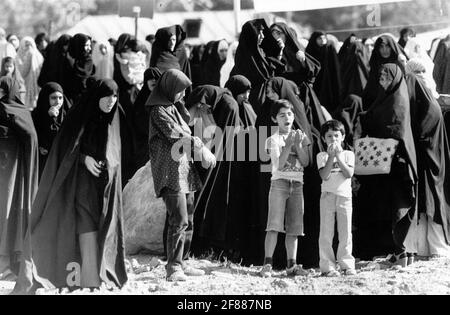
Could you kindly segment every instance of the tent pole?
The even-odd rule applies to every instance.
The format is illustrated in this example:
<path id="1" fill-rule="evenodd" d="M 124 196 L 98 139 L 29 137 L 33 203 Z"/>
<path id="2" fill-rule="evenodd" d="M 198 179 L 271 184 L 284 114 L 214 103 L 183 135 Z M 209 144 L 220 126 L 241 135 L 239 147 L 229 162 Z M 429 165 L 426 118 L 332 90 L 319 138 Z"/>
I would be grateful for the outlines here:
<path id="1" fill-rule="evenodd" d="M 135 14 L 135 36 L 136 40 L 138 36 L 138 27 L 141 10 L 141 7 L 137 6 L 135 6 L 133 7 L 133 11 Z"/>
<path id="2" fill-rule="evenodd" d="M 234 0 L 234 6 L 235 24 L 235 39 L 238 39 L 238 35 L 240 31 L 240 18 L 241 4 L 240 0 Z"/>

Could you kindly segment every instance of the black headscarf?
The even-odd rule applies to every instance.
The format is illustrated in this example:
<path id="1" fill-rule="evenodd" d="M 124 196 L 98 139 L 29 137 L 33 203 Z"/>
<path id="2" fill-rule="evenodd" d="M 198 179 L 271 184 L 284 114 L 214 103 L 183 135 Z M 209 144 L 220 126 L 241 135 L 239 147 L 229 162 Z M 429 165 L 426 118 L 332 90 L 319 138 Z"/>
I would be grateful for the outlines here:
<path id="1" fill-rule="evenodd" d="M 234 168 L 236 165 L 236 160 L 230 161 L 227 157 L 234 152 L 234 148 L 236 127 L 239 125 L 239 106 L 229 90 L 215 86 L 209 85 L 203 85 L 194 89 L 186 102 L 186 107 L 190 108 L 201 105 L 205 105 L 209 107 L 216 125 L 220 128 L 221 133 L 215 135 L 215 145 L 211 150 L 217 154 L 223 154 L 217 163 L 216 167 L 201 175 L 204 185 L 197 202 L 196 207 L 196 220 L 199 224 L 198 234 L 211 242 L 224 248 L 234 245 L 236 235 L 234 228 L 242 222 L 238 209 L 231 207 L 232 205 L 234 178 Z M 235 127 L 230 132 L 226 127 Z"/>
<path id="2" fill-rule="evenodd" d="M 209 85 L 220 86 L 220 71 L 226 60 L 220 60 L 218 49 L 221 42 L 226 40 L 222 40 L 218 41 L 213 41 L 208 43 L 206 47 L 205 52 L 202 59 L 202 68 L 203 72 L 202 77 L 202 84 Z"/>
<path id="3" fill-rule="evenodd" d="M 202 79 L 202 71 L 203 71 L 201 63 L 202 58 L 206 51 L 206 47 L 203 43 L 202 45 L 198 45 L 193 48 L 191 55 L 192 57 L 190 61 L 191 73 L 192 77 L 193 87 L 194 88 L 200 85 L 201 85 Z M 200 55 L 200 49 L 204 49 L 203 55 Z"/>
<path id="4" fill-rule="evenodd" d="M 307 47 L 306 52 L 320 62 L 321 69 L 314 83 L 314 89 L 321 103 L 329 112 L 333 112 L 339 105 L 341 100 L 341 89 L 342 83 L 340 66 L 338 56 L 336 51 L 332 45 L 328 43 L 325 45 L 320 47 L 317 43 L 317 39 L 325 34 L 322 32 L 314 32 L 311 36 Z"/>
<path id="5" fill-rule="evenodd" d="M 38 98 L 37 106 L 33 112 L 32 115 L 39 141 L 39 147 L 43 148 L 50 151 L 54 140 L 61 127 L 64 120 L 71 106 L 68 100 L 64 95 L 64 92 L 61 86 L 57 83 L 53 82 L 49 82 L 43 86 Z M 59 115 L 56 117 L 51 117 L 48 113 L 50 107 L 49 98 L 51 94 L 56 92 L 60 92 L 64 98 L 63 104 L 59 111 Z M 44 165 L 45 167 L 46 156 L 40 155 L 40 173 L 42 172 Z"/>
<path id="6" fill-rule="evenodd" d="M 402 70 L 404 74 L 405 72 L 404 67 L 399 58 L 400 54 L 402 54 L 402 48 L 395 41 L 391 36 L 387 35 L 382 35 L 376 40 L 369 64 L 370 66 L 370 72 L 368 81 L 365 89 L 363 93 L 363 105 L 365 109 L 369 108 L 374 100 L 375 100 L 378 93 L 379 85 L 379 79 L 380 69 L 382 65 L 389 63 L 393 63 L 398 65 Z M 388 45 L 391 49 L 391 55 L 387 58 L 383 58 L 380 53 L 380 48 L 382 43 Z"/>
<path id="7" fill-rule="evenodd" d="M 176 43 L 175 50 L 175 54 L 178 59 L 179 63 L 181 69 L 190 80 L 192 77 L 190 63 L 187 54 L 185 46 L 185 41 L 187 37 L 187 33 L 184 30 L 181 25 L 175 25 Z M 186 91 L 186 96 L 187 94 L 188 96 L 192 89 L 192 86 L 189 86 Z"/>
<path id="8" fill-rule="evenodd" d="M 278 46 L 270 33 L 270 31 L 264 19 L 255 19 L 244 24 L 239 38 L 239 45 L 236 52 L 235 59 L 235 66 L 231 72 L 231 76 L 239 74 L 244 76 L 250 80 L 253 88 L 250 95 L 250 103 L 257 114 L 264 102 L 265 94 L 265 85 L 270 78 L 274 76 L 275 72 L 277 66 L 283 66 L 282 63 L 272 58 L 266 58 L 265 51 L 272 51 L 276 50 Z M 262 29 L 265 38 L 260 47 L 258 44 L 258 36 Z"/>
<path id="9" fill-rule="evenodd" d="M 236 75 L 230 77 L 228 81 L 226 82 L 225 87 L 232 93 L 233 97 L 237 100 L 237 96 L 248 91 L 252 89 L 250 81 L 245 77 L 241 75 Z M 239 107 L 239 116 L 241 120 L 241 127 L 246 128 L 253 126 L 255 126 L 257 117 L 251 105 L 246 100 Z"/>
<path id="10" fill-rule="evenodd" d="M 450 153 L 447 134 L 445 128 L 444 120 L 440 106 L 430 92 L 426 87 L 424 82 L 413 74 L 407 74 L 406 80 L 410 97 L 412 126 L 413 133 L 417 155 L 418 177 L 418 208 L 419 212 L 425 213 L 436 223 L 442 225 L 447 244 L 450 244 L 450 189 Z"/>
<path id="11" fill-rule="evenodd" d="M 240 94 L 244 93 L 252 89 L 251 83 L 245 76 L 241 75 L 237 75 L 230 77 L 226 84 L 225 85 L 226 88 L 230 90 L 234 98 L 235 98 Z"/>
<path id="12" fill-rule="evenodd" d="M 149 113 L 145 105 L 152 92 L 149 88 L 147 82 L 152 79 L 157 80 L 161 77 L 162 73 L 156 68 L 149 68 L 144 73 L 144 84 L 134 104 L 134 108 L 133 112 L 134 116 L 133 122 L 135 142 L 135 160 L 136 160 L 134 173 L 149 161 L 149 149 L 148 145 L 149 133 Z"/>
<path id="13" fill-rule="evenodd" d="M 342 90 L 341 94 L 344 99 L 348 97 L 351 94 L 361 96 L 369 78 L 370 67 L 369 64 L 369 52 L 367 47 L 359 41 L 355 41 L 346 47 L 346 54 L 341 56 Z"/>
<path id="14" fill-rule="evenodd" d="M 367 111 L 361 115 L 361 123 L 363 131 L 363 136 L 367 135 L 372 137 L 383 138 L 392 138 L 400 141 L 401 145 L 399 151 L 410 167 L 410 176 L 411 182 L 415 183 L 417 178 L 417 162 L 411 126 L 410 107 L 410 102 L 408 90 L 402 69 L 397 65 L 392 63 L 388 63 L 381 66 L 380 72 L 382 72 L 393 81 L 385 92 L 380 89 L 376 100 Z"/>
<path id="15" fill-rule="evenodd" d="M 72 36 L 65 34 L 60 36 L 57 41 L 50 43 L 47 48 L 47 56 L 44 61 L 40 75 L 38 81 L 39 86 L 42 87 L 49 82 L 55 82 L 61 84 L 63 84 L 64 77 L 69 70 L 71 66 L 68 57 L 68 47 Z"/>
<path id="16" fill-rule="evenodd" d="M 88 111 L 86 115 L 89 119 L 85 126 L 81 147 L 80 149 L 83 154 L 91 156 L 98 161 L 102 161 L 106 159 L 106 147 L 108 140 L 109 125 L 111 124 L 117 110 L 117 103 L 111 111 L 110 113 L 104 113 L 99 107 L 99 102 L 102 98 L 114 95 L 118 97 L 118 87 L 114 80 L 108 79 L 97 81 L 89 88 L 91 95 L 87 98 L 88 106 Z"/>
<path id="17" fill-rule="evenodd" d="M 18 99 L 16 87 L 11 77 L 1 77 L 0 82 L 0 88 L 6 94 L 0 100 L 0 156 L 2 163 L 0 170 L 0 212 L 2 216 L 0 220 L 2 235 L 0 242 L 1 255 L 9 257 L 9 264 L 12 271 L 17 274 L 19 269 L 20 258 L 24 250 L 24 239 L 28 226 L 32 206 L 38 187 L 38 141 L 31 114 Z"/>
<path id="18" fill-rule="evenodd" d="M 435 56 L 434 60 L 435 66 L 433 72 L 433 77 L 436 82 L 437 87 L 436 88 L 437 92 L 441 94 L 450 94 L 450 35 L 445 38 L 441 40 L 438 46 Z"/>
<path id="19" fill-rule="evenodd" d="M 86 53 L 84 48 L 86 43 L 92 39 L 84 34 L 77 34 L 70 39 L 68 51 L 69 54 L 74 60 L 71 71 L 65 78 L 64 83 L 62 84 L 67 96 L 72 103 L 75 104 L 79 101 L 82 95 L 87 89 L 87 80 L 95 75 L 95 67 L 92 58 L 92 52 Z"/>
<path id="20" fill-rule="evenodd" d="M 74 106 L 68 115 L 54 143 L 47 162 L 33 208 L 29 233 L 24 243 L 26 247 L 15 289 L 16 293 L 28 293 L 37 287 L 42 286 L 47 289 L 67 287 L 67 267 L 71 262 L 81 264 L 77 231 L 77 200 L 87 197 L 79 195 L 79 180 L 86 177 L 82 158 L 83 154 L 89 153 L 95 156 L 99 151 L 107 162 L 106 179 L 97 191 L 98 197 L 94 193 L 87 198 L 100 198 L 102 209 L 92 209 L 100 213 L 100 222 L 98 228 L 99 266 L 99 274 L 102 281 L 122 287 L 127 280 L 125 264 L 122 205 L 120 115 L 117 104 L 110 114 L 100 114 L 99 99 L 117 91 L 117 85 L 111 80 L 92 81 L 85 99 Z M 81 152 L 90 146 L 91 140 L 100 144 L 102 148 L 96 148 L 91 152 Z M 97 180 L 91 175 L 87 180 Z M 107 138 L 105 145 L 99 143 Z"/>
<path id="21" fill-rule="evenodd" d="M 351 35 L 344 40 L 343 44 L 340 49 L 338 55 L 339 61 L 341 65 L 342 65 L 347 57 L 348 54 L 351 53 L 352 49 L 352 46 L 358 39 L 354 33 L 352 33 Z"/>
<path id="22" fill-rule="evenodd" d="M 298 51 L 302 50 L 302 48 L 293 29 L 289 27 L 284 23 L 276 23 L 271 26 L 271 30 L 276 27 L 282 30 L 286 38 L 285 47 L 283 51 L 283 58 L 287 68 L 282 73 L 277 71 L 277 74 L 295 82 L 299 86 L 304 83 L 313 83 L 321 69 L 320 63 L 312 56 L 308 53 L 305 53 L 305 63 L 303 64 L 297 59 L 296 55 Z M 270 55 L 268 51 L 265 52 Z"/>
<path id="23" fill-rule="evenodd" d="M 162 28 L 157 31 L 155 35 L 155 41 L 152 46 L 152 54 L 150 64 L 151 67 L 157 67 L 162 73 L 169 69 L 174 69 L 181 70 L 180 64 L 178 59 L 175 54 L 175 51 L 169 51 L 168 46 L 169 41 L 172 36 L 176 35 L 176 31 L 175 26 L 171 26 L 173 27 Z"/>

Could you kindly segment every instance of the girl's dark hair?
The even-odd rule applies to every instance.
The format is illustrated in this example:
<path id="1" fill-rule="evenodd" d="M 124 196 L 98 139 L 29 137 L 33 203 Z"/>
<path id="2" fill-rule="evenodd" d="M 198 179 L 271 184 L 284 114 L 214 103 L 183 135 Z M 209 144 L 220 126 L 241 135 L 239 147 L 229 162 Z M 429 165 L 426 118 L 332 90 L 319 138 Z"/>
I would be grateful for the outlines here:
<path id="1" fill-rule="evenodd" d="M 282 100 L 278 100 L 272 103 L 271 110 L 271 116 L 275 119 L 281 109 L 284 108 L 288 109 L 293 110 L 293 105 L 288 100 L 280 99 Z"/>
<path id="2" fill-rule="evenodd" d="M 331 130 L 333 131 L 337 131 L 341 132 L 342 135 L 345 136 L 345 128 L 343 124 L 339 121 L 337 120 L 329 120 L 331 121 L 327 121 L 321 128 L 321 136 L 324 137 L 327 132 Z"/>

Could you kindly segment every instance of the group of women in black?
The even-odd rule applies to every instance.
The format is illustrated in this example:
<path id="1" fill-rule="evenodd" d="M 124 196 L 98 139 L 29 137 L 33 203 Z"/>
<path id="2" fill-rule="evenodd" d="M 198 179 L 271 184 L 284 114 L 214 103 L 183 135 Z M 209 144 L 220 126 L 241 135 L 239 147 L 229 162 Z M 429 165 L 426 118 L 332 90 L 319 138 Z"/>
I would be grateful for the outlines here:
<path id="1" fill-rule="evenodd" d="M 2 205 L 2 234 L 0 238 L 0 262 L 18 276 L 15 293 L 29 293 L 40 287 L 99 287 L 102 282 L 121 287 L 127 282 L 122 215 L 122 188 L 135 172 L 149 161 L 157 166 L 165 144 L 156 141 L 172 123 L 178 124 L 184 139 L 203 126 L 196 125 L 197 117 L 224 131 L 211 152 L 232 158 L 206 163 L 196 162 L 186 174 L 152 172 L 162 178 L 158 197 L 163 197 L 168 209 L 168 259 L 178 259 L 190 252 L 199 255 L 213 249 L 220 254 L 247 264 L 262 263 L 270 173 L 260 171 L 271 161 L 262 152 L 257 140 L 271 136 L 270 106 L 277 99 L 287 99 L 294 105 L 295 127 L 303 130 L 312 141 L 309 151 L 311 159 L 324 149 L 319 129 L 331 116 L 344 122 L 347 133 L 347 145 L 351 147 L 355 138 L 363 136 L 398 139 L 400 144 L 389 175 L 358 176 L 359 190 L 355 189 L 355 256 L 366 259 L 392 252 L 394 261 L 416 251 L 407 244 L 421 211 L 441 229 L 440 238 L 443 248 L 449 244 L 449 201 L 448 182 L 449 150 L 444 121 L 438 104 L 421 80 L 412 73 L 407 73 L 400 57 L 405 51 L 389 36 L 378 37 L 372 55 L 365 45 L 353 35 L 347 40 L 339 53 L 326 41 L 326 34 L 318 32 L 313 34 L 305 51 L 301 46 L 293 29 L 282 23 L 276 23 L 269 28 L 263 18 L 244 23 L 235 57 L 235 64 L 225 88 L 219 88 L 221 61 L 209 56 L 212 67 L 196 79 L 190 71 L 196 67 L 195 60 L 189 60 L 184 44 L 187 35 L 179 25 L 157 30 L 149 68 L 145 73 L 143 88 L 137 93 L 115 70 L 114 79 L 95 80 L 91 52 L 91 40 L 87 35 L 63 36 L 49 46 L 39 82 L 42 88 L 36 110 L 31 115 L 17 97 L 17 88 L 9 77 L 0 79 L 0 125 L 2 188 L 0 192 Z M 305 168 L 305 235 L 300 241 L 299 261 L 307 268 L 318 265 L 319 205 L 321 180 L 315 162 Z M 178 232 L 173 202 L 174 194 L 196 191 L 196 195 L 177 195 L 192 206 L 188 223 Z M 116 53 L 127 48 L 135 38 L 124 33 L 116 43 Z M 285 260 L 281 249 L 275 256 L 274 263 L 280 266 Z M 196 138 L 192 136 L 194 147 L 204 147 Z M 210 48 L 214 52 L 220 44 L 218 40 Z M 167 180 L 167 174 L 177 175 L 176 179 Z M 197 175 L 203 188 L 199 189 L 196 181 Z"/>

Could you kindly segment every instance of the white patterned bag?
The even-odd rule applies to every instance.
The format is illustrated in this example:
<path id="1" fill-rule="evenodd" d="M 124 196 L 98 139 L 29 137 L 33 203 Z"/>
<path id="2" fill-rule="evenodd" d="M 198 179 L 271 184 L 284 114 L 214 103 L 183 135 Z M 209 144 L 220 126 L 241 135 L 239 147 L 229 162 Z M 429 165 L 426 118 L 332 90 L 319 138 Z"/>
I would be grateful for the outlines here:
<path id="1" fill-rule="evenodd" d="M 391 165 L 399 144 L 399 141 L 394 139 L 384 139 L 367 137 L 365 138 L 361 138 L 355 141 L 355 175 L 366 175 L 389 174 L 391 170 Z"/>

